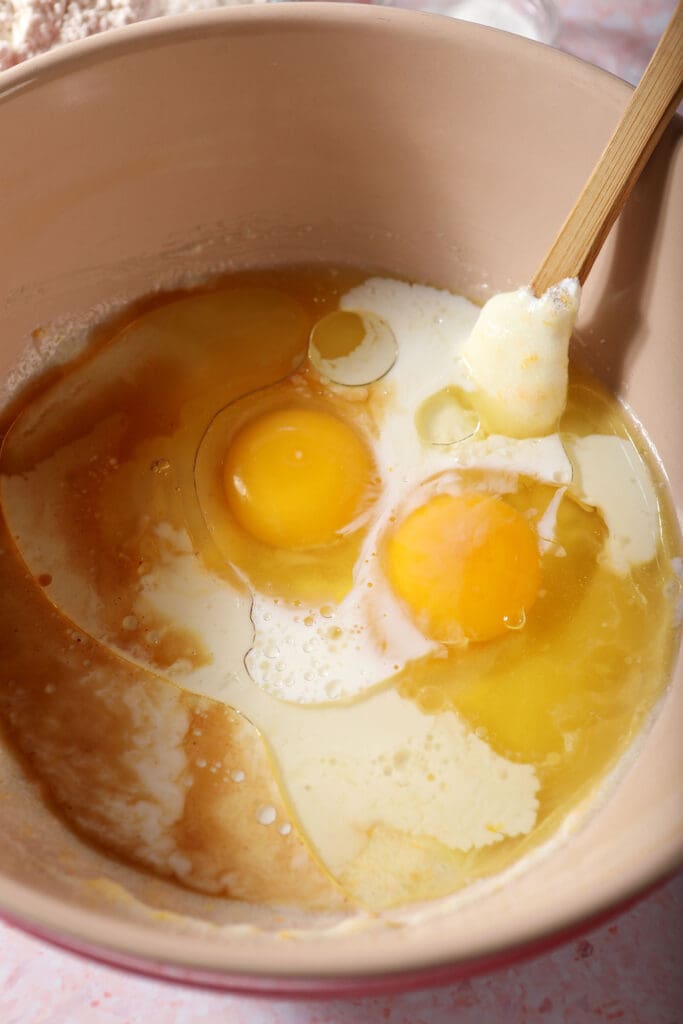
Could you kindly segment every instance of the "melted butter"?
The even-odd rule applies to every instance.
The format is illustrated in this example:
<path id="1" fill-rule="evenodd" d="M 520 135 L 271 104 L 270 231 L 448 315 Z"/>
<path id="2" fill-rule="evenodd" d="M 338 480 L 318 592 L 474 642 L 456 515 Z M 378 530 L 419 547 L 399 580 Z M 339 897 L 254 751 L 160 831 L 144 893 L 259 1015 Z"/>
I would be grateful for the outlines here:
<path id="1" fill-rule="evenodd" d="M 535 829 L 528 837 L 508 838 L 496 846 L 465 855 L 452 868 L 450 879 L 453 888 L 500 869 L 550 835 L 567 814 L 591 794 L 622 757 L 661 694 L 669 673 L 677 638 L 671 622 L 672 609 L 667 584 L 674 582 L 670 562 L 679 541 L 670 508 L 663 510 L 664 529 L 658 558 L 622 577 L 600 564 L 606 528 L 599 514 L 566 497 L 557 509 L 556 538 L 560 548 L 547 551 L 543 560 L 543 590 L 523 628 L 490 643 L 451 653 L 447 659 L 409 668 L 399 679 L 400 691 L 426 709 L 455 709 L 495 751 L 515 762 L 534 765 L 541 783 L 539 813 Z M 595 383 L 578 374 L 572 385 L 562 429 L 573 435 L 611 433 L 630 441 L 659 480 L 642 442 L 621 409 Z M 549 498 L 539 486 L 534 492 L 507 497 L 515 504 L 542 508 Z M 438 861 L 443 885 L 445 852 L 421 851 L 428 862 Z"/>

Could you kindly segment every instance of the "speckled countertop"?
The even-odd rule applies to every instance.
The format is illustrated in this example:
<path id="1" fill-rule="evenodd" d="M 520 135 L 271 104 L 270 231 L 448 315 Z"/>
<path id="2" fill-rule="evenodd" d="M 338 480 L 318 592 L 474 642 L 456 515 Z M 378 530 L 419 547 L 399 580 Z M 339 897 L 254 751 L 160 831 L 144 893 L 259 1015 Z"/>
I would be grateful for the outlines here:
<path id="1" fill-rule="evenodd" d="M 514 967 L 438 989 L 390 997 L 302 1003 L 209 993 L 130 975 L 66 954 L 0 923 L 0 1024 L 201 1024 L 427 1024 L 629 1024 L 683 1024 L 683 873 L 612 921 L 550 952 Z M 636 83 L 676 3 L 670 0 L 558 0 L 563 21 L 557 45 Z"/>

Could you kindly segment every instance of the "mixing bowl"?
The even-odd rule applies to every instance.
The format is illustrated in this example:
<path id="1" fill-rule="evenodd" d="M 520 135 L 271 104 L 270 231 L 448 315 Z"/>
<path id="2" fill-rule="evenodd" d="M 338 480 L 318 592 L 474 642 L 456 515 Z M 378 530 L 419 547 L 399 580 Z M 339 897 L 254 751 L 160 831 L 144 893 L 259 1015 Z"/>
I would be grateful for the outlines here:
<path id="1" fill-rule="evenodd" d="M 629 98 L 626 84 L 556 51 L 511 36 L 439 17 L 375 8 L 312 3 L 233 9 L 147 23 L 68 47 L 0 75 L 0 377 L 9 393 L 22 367 L 38 364 L 46 346 L 67 345 L 103 312 L 158 288 L 171 288 L 227 268 L 320 261 L 374 267 L 478 297 L 528 281 Z M 439 902 L 388 926 L 378 920 L 368 928 L 208 899 L 109 859 L 65 828 L 8 748 L 2 750 L 0 776 L 0 910 L 7 919 L 69 948 L 166 977 L 259 992 L 357 992 L 419 984 L 457 976 L 539 947 L 634 897 L 676 869 L 683 853 L 682 673 L 680 669 L 631 756 L 558 844 L 494 884 L 466 895 L 454 910 Z M 590 276 L 577 333 L 581 354 L 644 424 L 666 467 L 676 502 L 683 500 L 683 432 L 680 258 L 683 229 L 683 151 L 680 120 L 667 133 Z"/>

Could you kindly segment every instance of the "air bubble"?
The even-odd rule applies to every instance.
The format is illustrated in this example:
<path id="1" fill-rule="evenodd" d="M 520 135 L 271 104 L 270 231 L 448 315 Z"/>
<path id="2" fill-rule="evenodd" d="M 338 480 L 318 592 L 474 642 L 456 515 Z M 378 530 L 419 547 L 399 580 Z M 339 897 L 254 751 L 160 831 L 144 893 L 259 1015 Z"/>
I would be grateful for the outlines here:
<path id="1" fill-rule="evenodd" d="M 127 631 L 133 631 L 137 629 L 139 624 L 138 619 L 133 615 L 129 615 L 123 618 L 121 625 L 123 629 Z"/>
<path id="2" fill-rule="evenodd" d="M 337 679 L 333 679 L 328 681 L 325 685 L 324 689 L 326 696 L 332 700 L 336 699 L 341 695 L 342 689 L 341 681 Z"/>
<path id="3" fill-rule="evenodd" d="M 262 825 L 267 826 L 273 824 L 277 817 L 276 809 L 271 805 L 265 805 L 258 810 L 257 815 L 257 821 Z"/>

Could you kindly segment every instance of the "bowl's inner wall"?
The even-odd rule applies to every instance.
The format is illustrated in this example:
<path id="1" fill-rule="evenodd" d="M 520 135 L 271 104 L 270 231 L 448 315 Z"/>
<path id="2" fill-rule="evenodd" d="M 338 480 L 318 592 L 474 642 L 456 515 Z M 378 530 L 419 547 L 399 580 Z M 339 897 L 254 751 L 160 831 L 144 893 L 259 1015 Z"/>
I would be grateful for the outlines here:
<path id="1" fill-rule="evenodd" d="M 497 291 L 529 280 L 616 122 L 629 94 L 620 82 L 588 73 L 579 63 L 497 33 L 474 31 L 422 17 L 423 31 L 415 34 L 412 19 L 393 18 L 391 31 L 379 20 L 335 17 L 260 24 L 220 22 L 209 31 L 154 32 L 143 58 L 135 44 L 120 45 L 95 62 L 84 57 L 0 96 L 3 138 L 0 192 L 2 198 L 2 292 L 13 299 L 0 370 L 5 369 L 28 328 L 119 293 L 133 295 L 163 280 L 170 249 L 183 245 L 185 262 L 200 267 L 321 260 L 367 265 L 483 297 L 482 284 Z M 581 324 L 598 343 L 592 358 L 616 389 L 624 389 L 624 368 L 631 369 L 646 338 L 662 336 L 678 302 L 676 244 L 681 241 L 683 214 L 669 194 L 681 167 L 679 126 L 667 136 L 589 281 Z M 647 402 L 650 380 L 625 384 L 637 409 Z M 681 433 L 683 410 L 667 410 L 671 434 Z M 659 419 L 654 408 L 647 425 L 658 436 Z"/>
<path id="2" fill-rule="evenodd" d="M 6 76 L 0 87 L 0 379 L 7 376 L 35 328 L 199 274 L 237 266 L 301 262 L 352 263 L 480 296 L 528 281 L 619 117 L 629 93 L 624 84 L 538 45 L 442 19 L 391 12 L 302 6 L 221 13 L 126 33 L 113 43 L 97 42 Z M 683 228 L 683 150 L 677 125 L 668 133 L 593 271 L 587 285 L 580 328 L 587 360 L 631 403 L 665 460 L 675 494 L 683 494 L 683 430 L 680 263 Z M 495 895 L 487 914 L 464 913 L 439 933 L 418 927 L 408 943 L 393 935 L 364 942 L 340 938 L 355 971 L 486 950 L 570 918 L 644 881 L 680 855 L 680 809 L 671 817 L 683 764 L 673 725 L 659 721 L 630 791 L 569 857 L 552 859 L 541 894 L 531 881 Z M 10 797 L 0 807 L 0 864 L 9 878 L 32 885 L 34 896 L 17 895 L 17 908 L 40 920 L 53 913 L 41 903 L 40 890 L 132 922 L 139 913 L 95 889 L 79 890 L 39 865 L 69 847 L 77 876 L 101 874 L 104 862 L 47 822 L 7 765 L 3 780 Z M 156 954 L 224 965 L 215 938 L 196 938 L 192 953 L 155 933 Z M 277 955 L 282 970 L 339 970 L 338 956 L 323 944 L 302 961 L 296 950 Z M 114 944 L 119 934 L 60 909 L 63 925 Z M 124 940 L 144 953 L 151 934 L 142 916 Z M 230 952 L 232 966 L 259 969 L 248 942 Z M 199 902 L 190 896 L 177 910 L 201 916 Z M 562 883 L 571 864 L 573 892 Z M 123 871 L 133 889 L 144 883 Z M 170 933 L 186 927 L 171 920 Z"/>

